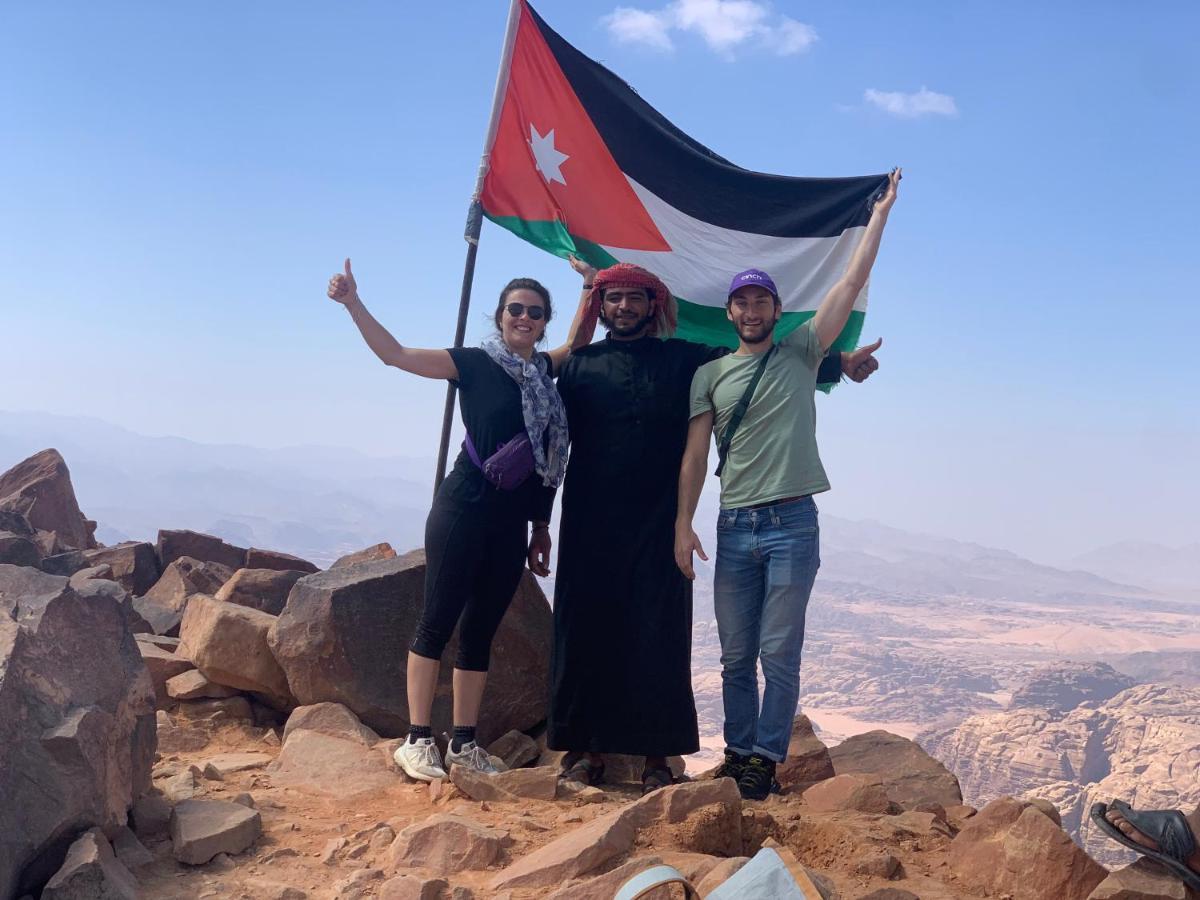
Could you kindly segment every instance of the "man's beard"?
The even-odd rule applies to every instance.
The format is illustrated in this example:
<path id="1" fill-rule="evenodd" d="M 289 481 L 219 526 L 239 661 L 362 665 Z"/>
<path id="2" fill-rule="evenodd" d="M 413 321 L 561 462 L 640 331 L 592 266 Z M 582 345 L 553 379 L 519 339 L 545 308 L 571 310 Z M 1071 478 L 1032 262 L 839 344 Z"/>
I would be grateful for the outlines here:
<path id="1" fill-rule="evenodd" d="M 638 334 L 655 320 L 655 316 L 649 313 L 640 319 L 625 318 L 618 320 L 611 320 L 603 314 L 600 315 L 600 321 L 608 331 L 621 337 Z"/>
<path id="2" fill-rule="evenodd" d="M 769 322 L 764 322 L 754 326 L 737 326 L 737 332 L 742 341 L 747 344 L 756 345 L 764 342 L 770 338 L 772 334 L 776 323 L 773 321 Z"/>

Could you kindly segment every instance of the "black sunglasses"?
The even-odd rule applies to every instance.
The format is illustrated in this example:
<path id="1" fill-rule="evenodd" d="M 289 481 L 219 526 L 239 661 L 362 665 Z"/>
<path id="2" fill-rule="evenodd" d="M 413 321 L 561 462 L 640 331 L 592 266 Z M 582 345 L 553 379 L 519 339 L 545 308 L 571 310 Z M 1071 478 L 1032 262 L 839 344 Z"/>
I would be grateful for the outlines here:
<path id="1" fill-rule="evenodd" d="M 543 308 L 539 306 L 530 306 L 517 302 L 510 302 L 505 307 L 506 311 L 514 318 L 518 318 L 527 313 L 530 319 L 536 321 L 543 319 L 545 313 Z"/>

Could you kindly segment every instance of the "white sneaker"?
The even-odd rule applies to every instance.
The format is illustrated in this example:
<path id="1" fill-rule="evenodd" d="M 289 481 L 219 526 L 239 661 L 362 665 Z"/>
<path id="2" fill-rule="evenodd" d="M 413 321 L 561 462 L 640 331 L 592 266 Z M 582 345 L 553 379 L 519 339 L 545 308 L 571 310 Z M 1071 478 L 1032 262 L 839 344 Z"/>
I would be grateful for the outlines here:
<path id="1" fill-rule="evenodd" d="M 455 752 L 448 747 L 446 758 L 447 767 L 457 765 L 474 770 L 483 774 L 492 775 L 498 774 L 500 770 L 492 763 L 491 758 L 484 749 L 479 747 L 476 742 L 472 741 L 463 744 L 459 752 Z"/>
<path id="2" fill-rule="evenodd" d="M 414 742 L 407 740 L 394 752 L 394 759 L 407 775 L 416 780 L 428 782 L 448 777 L 442 762 L 442 758 L 434 739 L 431 737 L 419 739 Z"/>

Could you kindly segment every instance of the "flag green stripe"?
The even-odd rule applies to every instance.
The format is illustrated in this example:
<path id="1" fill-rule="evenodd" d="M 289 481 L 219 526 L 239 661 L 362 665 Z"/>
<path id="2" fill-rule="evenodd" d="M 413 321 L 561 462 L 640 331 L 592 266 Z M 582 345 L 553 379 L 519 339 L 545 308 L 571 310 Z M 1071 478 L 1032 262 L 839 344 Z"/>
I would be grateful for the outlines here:
<path id="1" fill-rule="evenodd" d="M 509 216 L 499 217 L 485 213 L 488 219 L 524 240 L 563 259 L 573 254 L 600 269 L 619 262 L 606 249 L 594 243 L 570 234 L 562 223 L 555 221 L 531 221 Z M 723 307 L 712 307 L 677 298 L 679 305 L 679 320 L 675 337 L 716 346 L 738 347 L 737 337 Z M 846 325 L 834 344 L 834 349 L 842 352 L 856 348 L 863 327 L 865 312 L 852 311 Z M 782 338 L 815 314 L 811 312 L 784 312 L 776 332 L 777 338 Z"/>

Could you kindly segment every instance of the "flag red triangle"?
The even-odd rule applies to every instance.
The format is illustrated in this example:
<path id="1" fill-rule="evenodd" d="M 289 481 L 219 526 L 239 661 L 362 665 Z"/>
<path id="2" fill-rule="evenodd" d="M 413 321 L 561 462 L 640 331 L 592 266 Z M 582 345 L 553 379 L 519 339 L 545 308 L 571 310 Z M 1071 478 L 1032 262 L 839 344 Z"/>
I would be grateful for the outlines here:
<path id="1" fill-rule="evenodd" d="M 571 235 L 608 247 L 667 251 L 671 249 L 616 163 L 543 38 L 523 1 L 511 59 L 509 78 L 481 198 L 485 210 L 492 218 L 513 217 L 528 221 L 559 221 Z"/>

